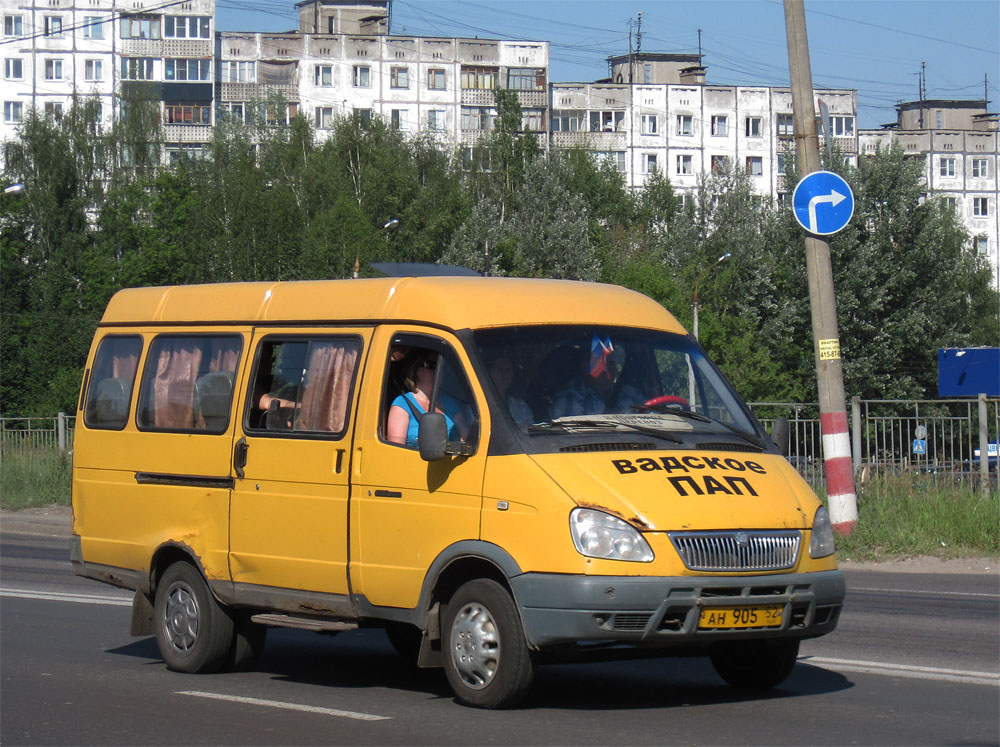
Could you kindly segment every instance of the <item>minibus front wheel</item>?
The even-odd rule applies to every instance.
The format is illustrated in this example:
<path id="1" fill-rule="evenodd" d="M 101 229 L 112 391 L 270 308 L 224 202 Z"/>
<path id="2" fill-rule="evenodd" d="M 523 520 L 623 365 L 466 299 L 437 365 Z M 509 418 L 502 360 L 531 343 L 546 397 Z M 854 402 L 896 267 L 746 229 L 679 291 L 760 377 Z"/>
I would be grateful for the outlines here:
<path id="1" fill-rule="evenodd" d="M 442 646 L 446 676 L 458 699 L 467 705 L 492 709 L 510 707 L 521 701 L 529 690 L 533 679 L 533 666 L 517 608 L 510 594 L 501 584 L 489 579 L 476 579 L 460 586 L 447 603 L 442 632 Z"/>
<path id="2" fill-rule="evenodd" d="M 226 663 L 232 648 L 234 639 L 234 624 L 232 614 L 215 600 L 201 574 L 192 564 L 181 561 L 168 566 L 157 586 L 154 605 L 154 628 L 159 651 L 169 669 L 189 673 L 209 673 L 219 671 Z"/>
<path id="3" fill-rule="evenodd" d="M 721 642 L 712 647 L 710 654 L 710 660 L 718 675 L 730 685 L 740 689 L 761 690 L 777 687 L 790 675 L 796 663 L 799 649 L 799 639 L 789 639 L 749 640 Z"/>

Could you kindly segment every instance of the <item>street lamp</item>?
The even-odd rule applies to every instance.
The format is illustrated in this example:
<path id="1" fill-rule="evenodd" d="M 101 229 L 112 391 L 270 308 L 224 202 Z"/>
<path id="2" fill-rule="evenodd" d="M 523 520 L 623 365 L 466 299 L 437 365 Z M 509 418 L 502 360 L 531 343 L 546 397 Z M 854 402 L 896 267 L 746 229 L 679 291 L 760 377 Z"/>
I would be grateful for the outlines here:
<path id="1" fill-rule="evenodd" d="M 699 309 L 699 286 L 703 279 L 716 267 L 720 264 L 732 258 L 732 252 L 727 252 L 718 258 L 714 263 L 710 265 L 701 273 L 697 279 L 694 287 L 693 302 L 693 334 L 697 340 L 699 336 L 699 319 L 698 315 Z"/>
<path id="2" fill-rule="evenodd" d="M 376 229 L 368 236 L 364 242 L 360 242 L 357 246 L 356 257 L 353 270 L 353 278 L 357 279 L 359 276 L 360 248 L 362 243 L 366 243 L 374 236 L 381 232 L 389 232 L 396 229 L 399 225 L 399 220 L 394 218 L 387 222 L 380 228 Z"/>
<path id="3" fill-rule="evenodd" d="M 3 194 L 8 195 L 22 195 L 25 191 L 25 187 L 23 183 L 18 182 L 10 184 L 3 189 Z"/>

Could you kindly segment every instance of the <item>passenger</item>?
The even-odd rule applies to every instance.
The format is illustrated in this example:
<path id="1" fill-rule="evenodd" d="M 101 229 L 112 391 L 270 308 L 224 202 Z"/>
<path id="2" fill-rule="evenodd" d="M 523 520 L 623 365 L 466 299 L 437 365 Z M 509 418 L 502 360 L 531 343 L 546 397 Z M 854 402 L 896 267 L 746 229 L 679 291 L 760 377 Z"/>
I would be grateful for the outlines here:
<path id="1" fill-rule="evenodd" d="M 501 355 L 492 361 L 489 369 L 490 375 L 499 393 L 504 400 L 515 423 L 520 427 L 526 427 L 534 422 L 533 414 L 529 405 L 521 398 L 509 393 L 509 390 L 514 378 L 514 366 L 510 359 Z"/>
<path id="2" fill-rule="evenodd" d="M 419 426 L 419 415 L 427 412 L 435 380 L 435 370 L 439 360 L 438 355 L 430 351 L 424 351 L 417 354 L 408 368 L 404 380 L 405 392 L 394 399 L 389 410 L 386 437 L 388 441 L 416 448 Z M 449 440 L 464 440 L 468 430 L 460 404 L 454 399 L 443 392 L 439 391 L 435 411 L 444 414 Z"/>
<path id="3" fill-rule="evenodd" d="M 565 387 L 556 394 L 552 403 L 550 415 L 552 419 L 573 416 L 629 412 L 632 405 L 644 401 L 642 394 L 633 386 L 626 384 L 616 387 L 619 371 L 613 345 L 609 337 L 602 338 L 595 334 L 592 341 L 590 358 L 582 362 L 580 374 L 572 378 Z"/>

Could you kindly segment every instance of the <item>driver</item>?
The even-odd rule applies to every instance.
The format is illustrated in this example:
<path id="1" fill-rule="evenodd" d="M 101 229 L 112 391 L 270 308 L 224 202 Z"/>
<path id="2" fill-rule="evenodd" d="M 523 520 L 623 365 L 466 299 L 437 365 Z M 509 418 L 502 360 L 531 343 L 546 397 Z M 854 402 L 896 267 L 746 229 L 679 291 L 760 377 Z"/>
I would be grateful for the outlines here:
<path id="1" fill-rule="evenodd" d="M 581 362 L 580 373 L 569 381 L 566 386 L 555 395 L 552 403 L 550 416 L 553 420 L 560 417 L 629 412 L 633 404 L 641 403 L 644 399 L 641 393 L 631 385 L 617 383 L 620 369 L 616 359 L 614 347 L 609 336 L 593 335 L 589 359 Z"/>

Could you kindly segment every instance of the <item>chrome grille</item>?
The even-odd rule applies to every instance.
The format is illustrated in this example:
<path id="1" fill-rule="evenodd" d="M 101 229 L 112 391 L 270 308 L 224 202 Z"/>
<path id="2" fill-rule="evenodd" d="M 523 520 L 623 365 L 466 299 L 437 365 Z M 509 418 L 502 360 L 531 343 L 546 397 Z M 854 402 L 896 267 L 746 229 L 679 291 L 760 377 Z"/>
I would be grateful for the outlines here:
<path id="1" fill-rule="evenodd" d="M 797 530 L 771 530 L 767 531 L 731 531 L 670 533 L 670 539 L 688 569 L 698 571 L 721 571 L 740 572 L 785 570 L 795 566 L 801 540 L 801 532 Z"/>

